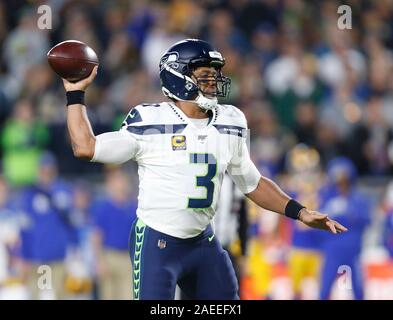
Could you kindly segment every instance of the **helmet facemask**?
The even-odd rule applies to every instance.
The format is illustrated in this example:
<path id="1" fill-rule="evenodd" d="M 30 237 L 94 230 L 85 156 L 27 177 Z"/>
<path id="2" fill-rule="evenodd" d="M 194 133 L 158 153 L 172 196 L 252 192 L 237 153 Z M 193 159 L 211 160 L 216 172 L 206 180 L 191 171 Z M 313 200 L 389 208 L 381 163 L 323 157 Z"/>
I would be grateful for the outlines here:
<path id="1" fill-rule="evenodd" d="M 212 74 L 211 71 L 202 72 L 199 76 L 195 74 L 195 70 L 191 73 L 191 77 L 196 85 L 198 89 L 198 95 L 195 100 L 199 107 L 205 110 L 209 110 L 215 108 L 218 102 L 217 97 L 226 97 L 229 92 L 230 88 L 231 80 L 227 77 L 223 76 L 221 72 L 221 68 L 215 68 L 216 70 L 215 74 Z"/>
<path id="2" fill-rule="evenodd" d="M 223 76 L 220 70 L 217 71 L 216 75 L 209 75 L 196 77 L 194 74 L 194 77 L 199 90 L 204 96 L 208 98 L 221 97 L 226 97 L 228 93 L 230 88 L 231 80 L 227 77 Z M 214 85 L 214 89 L 209 88 L 205 89 L 203 88 L 210 85 Z"/>

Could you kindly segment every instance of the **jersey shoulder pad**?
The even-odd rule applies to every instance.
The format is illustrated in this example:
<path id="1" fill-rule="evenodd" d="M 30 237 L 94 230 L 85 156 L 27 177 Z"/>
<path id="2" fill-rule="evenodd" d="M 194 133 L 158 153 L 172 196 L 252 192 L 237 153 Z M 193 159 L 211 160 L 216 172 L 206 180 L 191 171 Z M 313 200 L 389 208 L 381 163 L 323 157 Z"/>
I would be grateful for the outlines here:
<path id="1" fill-rule="evenodd" d="M 217 122 L 223 122 L 228 125 L 232 125 L 240 127 L 246 129 L 248 128 L 247 124 L 247 120 L 243 112 L 238 108 L 232 105 L 224 104 L 220 104 L 218 107 L 218 115 Z"/>
<path id="2" fill-rule="evenodd" d="M 143 103 L 136 106 L 131 109 L 124 120 L 121 127 L 122 128 L 130 126 L 136 126 L 152 124 L 158 123 L 159 119 L 162 118 L 162 113 L 165 108 L 165 103 Z"/>

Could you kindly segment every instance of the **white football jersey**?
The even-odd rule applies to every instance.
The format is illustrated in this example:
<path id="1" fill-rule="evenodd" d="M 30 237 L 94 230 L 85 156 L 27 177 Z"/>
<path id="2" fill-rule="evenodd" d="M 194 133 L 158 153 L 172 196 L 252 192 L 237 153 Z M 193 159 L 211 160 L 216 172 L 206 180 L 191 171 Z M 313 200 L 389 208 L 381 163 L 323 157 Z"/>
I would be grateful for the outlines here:
<path id="1" fill-rule="evenodd" d="M 234 106 L 228 105 L 220 105 L 210 114 L 209 123 L 205 126 L 195 125 L 174 103 L 168 102 L 157 104 L 144 104 L 133 107 L 124 121 L 120 132 L 133 140 L 135 151 L 131 158 L 138 162 L 139 190 L 137 216 L 146 224 L 156 230 L 180 238 L 186 238 L 193 237 L 201 233 L 209 224 L 215 213 L 224 174 L 226 170 L 243 193 L 249 193 L 257 187 L 260 175 L 250 159 L 246 143 L 247 129 L 247 123 L 244 114 Z"/>

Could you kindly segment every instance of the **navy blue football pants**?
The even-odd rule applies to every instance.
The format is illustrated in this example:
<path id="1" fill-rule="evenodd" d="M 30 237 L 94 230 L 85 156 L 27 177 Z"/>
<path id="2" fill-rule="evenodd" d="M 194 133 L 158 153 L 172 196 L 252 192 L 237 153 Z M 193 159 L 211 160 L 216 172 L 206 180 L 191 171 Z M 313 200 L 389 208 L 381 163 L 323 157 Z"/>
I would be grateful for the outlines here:
<path id="1" fill-rule="evenodd" d="M 133 287 L 134 299 L 165 300 L 173 300 L 175 296 L 176 283 L 189 299 L 212 299 L 233 300 L 238 299 L 238 285 L 234 270 L 228 254 L 221 246 L 219 242 L 214 236 L 212 229 L 210 225 L 198 236 L 187 239 L 180 239 L 157 231 L 144 224 L 140 219 L 135 219 L 130 235 L 130 255 L 133 268 Z"/>

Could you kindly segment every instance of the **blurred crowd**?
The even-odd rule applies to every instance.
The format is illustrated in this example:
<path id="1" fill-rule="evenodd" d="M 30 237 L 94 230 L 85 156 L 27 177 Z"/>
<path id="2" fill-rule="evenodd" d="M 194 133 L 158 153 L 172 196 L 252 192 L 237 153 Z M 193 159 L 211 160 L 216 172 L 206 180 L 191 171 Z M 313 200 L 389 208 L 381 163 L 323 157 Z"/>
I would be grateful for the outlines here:
<path id="1" fill-rule="evenodd" d="M 130 108 L 141 103 L 164 101 L 159 82 L 158 63 L 161 56 L 173 42 L 186 38 L 200 38 L 211 42 L 227 58 L 223 73 L 232 79 L 231 94 L 222 102 L 237 105 L 246 115 L 250 128 L 252 157 L 262 173 L 278 182 L 286 191 L 310 207 L 326 212 L 352 229 L 347 236 L 334 238 L 308 230 L 297 224 L 255 207 L 238 194 L 228 181 L 217 218 L 217 233 L 233 258 L 238 273 L 242 299 L 322 298 L 393 298 L 393 185 L 390 180 L 393 168 L 393 3 L 388 0 L 313 1 L 309 0 L 65 0 L 31 1 L 0 1 L 0 156 L 1 162 L 0 195 L 0 298 L 129 298 L 131 282 L 128 259 L 128 232 L 135 214 L 137 187 L 136 165 L 130 162 L 121 168 L 80 161 L 73 156 L 66 128 L 65 95 L 61 80 L 47 65 L 46 54 L 53 45 L 70 38 L 83 41 L 95 50 L 100 60 L 98 76 L 85 95 L 89 114 L 95 134 L 118 129 Z M 36 289 L 42 275 L 36 271 L 40 265 L 50 265 L 53 278 L 51 297 Z M 50 5 L 52 17 L 52 29 L 39 29 L 37 8 L 42 4 Z M 352 29 L 338 29 L 338 6 L 349 5 L 352 13 Z"/>

